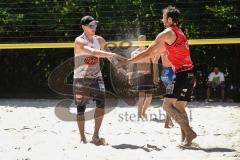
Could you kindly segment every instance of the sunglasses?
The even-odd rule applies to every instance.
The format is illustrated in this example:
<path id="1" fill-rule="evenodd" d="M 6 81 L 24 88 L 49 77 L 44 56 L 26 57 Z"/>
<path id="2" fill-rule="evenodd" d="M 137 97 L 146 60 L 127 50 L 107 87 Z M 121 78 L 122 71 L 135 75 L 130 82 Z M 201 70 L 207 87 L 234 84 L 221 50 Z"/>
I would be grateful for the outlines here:
<path id="1" fill-rule="evenodd" d="M 96 23 L 94 24 L 89 24 L 88 26 L 92 29 L 96 29 L 97 28 L 97 24 Z"/>

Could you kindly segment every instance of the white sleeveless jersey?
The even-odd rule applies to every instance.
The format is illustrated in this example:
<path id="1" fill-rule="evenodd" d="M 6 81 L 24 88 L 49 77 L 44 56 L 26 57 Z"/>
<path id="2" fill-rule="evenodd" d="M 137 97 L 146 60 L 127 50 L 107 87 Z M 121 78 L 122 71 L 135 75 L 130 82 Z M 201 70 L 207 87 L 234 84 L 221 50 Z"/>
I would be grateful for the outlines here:
<path id="1" fill-rule="evenodd" d="M 95 78 L 102 77 L 102 75 L 100 67 L 100 61 L 98 57 L 93 56 L 84 54 L 85 53 L 76 54 L 75 52 L 75 59 L 74 78 Z M 84 41 L 90 47 L 96 49 L 100 49 L 100 45 L 98 40 L 96 36 L 93 36 L 93 42 L 90 42 L 83 33 L 81 36 L 77 37 Z"/>

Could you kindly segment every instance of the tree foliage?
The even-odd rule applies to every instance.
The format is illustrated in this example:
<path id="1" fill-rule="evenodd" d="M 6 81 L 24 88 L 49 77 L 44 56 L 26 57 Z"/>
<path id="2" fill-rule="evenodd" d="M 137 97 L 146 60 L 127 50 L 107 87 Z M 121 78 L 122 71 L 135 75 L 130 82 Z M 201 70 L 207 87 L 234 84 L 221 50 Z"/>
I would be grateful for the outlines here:
<path id="1" fill-rule="evenodd" d="M 164 29 L 161 23 L 162 9 L 170 4 L 176 6 L 180 9 L 182 14 L 180 26 L 183 30 L 189 39 L 218 38 L 240 37 L 240 0 L 186 0 L 182 1 L 178 0 L 173 1 L 165 0 L 107 0 L 64 0 L 66 1 L 58 0 L 20 0 L 16 1 L 8 0 L 0 0 L 0 39 L 1 43 L 46 42 L 72 42 L 82 31 L 79 25 L 80 18 L 85 15 L 93 15 L 99 22 L 98 34 L 103 36 L 107 40 L 134 40 L 139 34 L 143 34 L 147 35 L 148 40 L 153 40 L 159 32 Z M 67 59 L 73 56 L 73 49 L 29 49 L 27 50 L 0 50 L 1 70 L 1 74 L 2 78 L 0 80 L 2 93 L 9 91 L 31 90 L 36 92 L 40 90 L 48 88 L 47 79 L 52 70 Z M 238 68 L 240 57 L 240 49 L 239 45 L 205 45 L 203 46 L 191 46 L 192 57 L 196 67 L 196 72 L 198 83 L 196 92 L 203 97 L 205 93 L 204 88 L 206 83 L 206 79 L 213 66 L 219 66 L 222 71 L 226 74 L 227 83 L 239 87 L 240 77 Z M 108 76 L 109 68 L 109 63 L 105 62 L 104 72 Z"/>

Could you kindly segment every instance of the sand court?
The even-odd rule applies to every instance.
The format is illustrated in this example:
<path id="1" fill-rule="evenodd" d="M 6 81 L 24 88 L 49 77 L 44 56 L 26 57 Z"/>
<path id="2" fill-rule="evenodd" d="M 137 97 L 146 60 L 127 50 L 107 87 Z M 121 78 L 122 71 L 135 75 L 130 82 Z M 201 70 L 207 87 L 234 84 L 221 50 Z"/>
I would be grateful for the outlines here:
<path id="1" fill-rule="evenodd" d="M 134 160 L 149 159 L 195 159 L 200 160 L 204 159 L 211 160 L 215 159 L 222 160 L 236 160 L 240 159 L 240 129 L 239 125 L 240 119 L 240 103 L 207 103 L 193 102 L 189 103 L 187 111 L 191 118 L 191 124 L 198 134 L 198 137 L 194 141 L 193 147 L 189 149 L 182 149 L 177 147 L 180 142 L 179 128 L 177 124 L 171 129 L 164 129 L 164 113 L 161 107 L 162 101 L 154 99 L 147 111 L 147 119 L 143 120 L 137 118 L 137 108 L 133 106 L 129 107 L 121 101 L 117 107 L 105 115 L 101 131 L 101 136 L 105 138 L 108 143 L 108 146 L 96 146 L 92 143 L 82 144 L 79 143 L 79 132 L 75 121 L 61 121 L 55 114 L 55 107 L 59 100 L 49 100 L 41 99 L 37 100 L 21 99 L 0 99 L 0 159 L 9 160 L 31 160 L 54 159 L 74 160 L 81 159 L 91 160 L 92 159 L 106 160 L 111 159 L 130 159 Z M 86 138 L 90 141 L 93 131 L 93 120 L 88 120 L 86 123 Z M 70 112 L 75 113 L 77 108 L 71 107 Z M 88 107 L 87 111 L 93 109 Z"/>

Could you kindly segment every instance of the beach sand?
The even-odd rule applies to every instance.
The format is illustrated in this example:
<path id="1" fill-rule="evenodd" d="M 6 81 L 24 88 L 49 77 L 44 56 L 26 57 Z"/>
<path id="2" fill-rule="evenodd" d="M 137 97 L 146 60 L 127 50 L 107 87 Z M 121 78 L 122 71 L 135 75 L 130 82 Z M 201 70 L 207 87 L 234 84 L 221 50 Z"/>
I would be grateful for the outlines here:
<path id="1" fill-rule="evenodd" d="M 136 106 L 129 106 L 121 101 L 118 106 L 105 115 L 101 130 L 101 136 L 105 138 L 108 144 L 107 146 L 95 146 L 93 143 L 81 144 L 76 121 L 66 121 L 61 119 L 55 114 L 56 106 L 61 100 L 51 100 L 41 99 L 37 100 L 21 99 L 0 99 L 0 160 L 51 160 L 55 159 L 64 160 L 121 160 L 125 159 L 138 160 L 144 160 L 148 159 L 157 160 L 161 159 L 176 160 L 184 159 L 185 160 L 240 160 L 240 103 L 215 103 L 193 102 L 189 103 L 187 111 L 191 120 L 190 124 L 199 136 L 194 141 L 193 147 L 189 149 L 182 149 L 177 147 L 180 143 L 180 129 L 174 121 L 174 127 L 170 129 L 164 129 L 164 113 L 161 107 L 162 101 L 158 100 L 154 100 L 147 111 L 147 120 L 138 119 Z M 94 122 L 91 117 L 86 123 L 86 137 L 90 142 L 92 135 L 94 126 Z M 71 106 L 70 113 L 76 113 L 76 108 Z M 88 111 L 94 109 L 88 107 Z"/>

